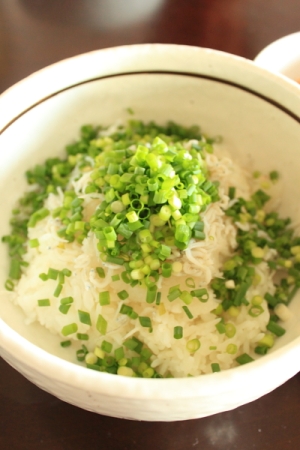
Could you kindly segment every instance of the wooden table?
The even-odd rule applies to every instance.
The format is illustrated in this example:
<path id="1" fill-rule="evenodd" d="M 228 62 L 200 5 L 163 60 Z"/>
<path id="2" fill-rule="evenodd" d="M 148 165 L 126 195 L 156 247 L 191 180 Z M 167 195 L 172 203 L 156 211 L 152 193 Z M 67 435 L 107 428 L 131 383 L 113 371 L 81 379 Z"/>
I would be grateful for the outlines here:
<path id="1" fill-rule="evenodd" d="M 96 49 L 126 44 L 157 42 L 184 44 L 214 48 L 253 59 L 260 50 L 275 39 L 300 30 L 300 0 L 0 0 L 0 92 L 29 74 L 45 66 L 70 56 Z M 128 421 L 97 415 L 66 404 L 34 386 L 0 359 L 0 448 L 4 450 L 34 449 L 57 450 L 81 450 L 85 449 L 118 450 L 208 450 L 212 449 L 263 450 L 295 450 L 300 448 L 300 427 L 297 420 L 300 415 L 300 374 L 261 399 L 232 411 L 197 420 L 173 423 L 152 423 Z"/>

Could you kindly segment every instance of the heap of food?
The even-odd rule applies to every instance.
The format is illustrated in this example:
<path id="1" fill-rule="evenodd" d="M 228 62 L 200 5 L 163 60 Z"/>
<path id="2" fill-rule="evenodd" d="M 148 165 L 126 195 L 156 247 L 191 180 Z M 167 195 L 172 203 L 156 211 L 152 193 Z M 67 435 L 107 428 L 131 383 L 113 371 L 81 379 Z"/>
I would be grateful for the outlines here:
<path id="1" fill-rule="evenodd" d="M 286 332 L 278 321 L 289 319 L 288 304 L 298 289 L 300 277 L 300 238 L 294 237 L 289 219 L 282 219 L 270 207 L 270 193 L 277 182 L 278 174 L 275 170 L 267 176 L 245 171 L 227 155 L 220 144 L 200 133 L 197 127 L 186 128 L 173 123 L 163 127 L 153 123 L 145 124 L 139 121 L 131 121 L 126 125 L 117 125 L 107 128 L 86 125 L 81 128 L 80 140 L 66 147 L 65 157 L 49 159 L 26 173 L 30 187 L 20 200 L 11 218 L 12 234 L 1 239 L 9 245 L 11 260 L 10 273 L 5 285 L 13 301 L 23 309 L 28 323 L 38 321 L 52 332 L 61 335 L 61 346 L 74 348 L 74 356 L 89 368 L 114 374 L 152 378 L 193 376 L 219 371 L 252 361 L 258 355 L 264 354 L 273 346 L 275 338 Z"/>

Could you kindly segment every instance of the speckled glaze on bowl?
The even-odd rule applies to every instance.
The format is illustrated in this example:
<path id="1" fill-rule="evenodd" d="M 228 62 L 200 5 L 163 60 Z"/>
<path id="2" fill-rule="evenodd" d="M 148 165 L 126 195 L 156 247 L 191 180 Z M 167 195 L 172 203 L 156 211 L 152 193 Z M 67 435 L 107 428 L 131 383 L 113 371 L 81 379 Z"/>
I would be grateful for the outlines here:
<path id="1" fill-rule="evenodd" d="M 251 62 L 235 56 L 212 50 L 183 46 L 152 44 L 114 48 L 92 52 L 57 63 L 34 74 L 6 91 L 0 98 L 0 140 L 1 236 L 9 231 L 8 222 L 11 208 L 25 186 L 23 174 L 26 168 L 62 152 L 63 147 L 77 136 L 79 126 L 85 123 L 110 124 L 128 118 L 127 107 L 133 108 L 137 118 L 162 122 L 172 119 L 183 124 L 199 124 L 207 134 L 223 136 L 225 144 L 242 164 L 264 171 L 276 169 L 282 173 L 282 201 L 280 209 L 282 214 L 291 216 L 297 221 L 300 217 L 300 185 L 298 180 L 300 164 L 300 90 L 296 84 L 259 67 Z M 25 326 L 22 312 L 6 298 L 6 293 L 1 291 L 0 314 L 0 355 L 26 377 L 41 388 L 70 403 L 94 412 L 122 418 L 152 421 L 173 421 L 197 418 L 232 409 L 254 400 L 276 388 L 300 370 L 300 312 L 299 297 L 292 302 L 292 317 L 286 325 L 287 331 L 268 355 L 250 364 L 218 373 L 183 379 L 136 379 L 95 372 L 76 365 L 72 354 L 59 346 L 59 339 L 37 325 Z M 7 248 L 0 246 L 0 286 L 5 282 L 8 268 Z"/>

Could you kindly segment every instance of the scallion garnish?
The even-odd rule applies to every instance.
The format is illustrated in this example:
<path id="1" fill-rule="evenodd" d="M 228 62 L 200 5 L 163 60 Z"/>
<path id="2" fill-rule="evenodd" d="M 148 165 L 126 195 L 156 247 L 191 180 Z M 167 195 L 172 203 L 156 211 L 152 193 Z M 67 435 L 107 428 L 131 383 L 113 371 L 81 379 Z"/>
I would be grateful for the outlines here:
<path id="1" fill-rule="evenodd" d="M 186 345 L 186 347 L 189 352 L 189 353 L 193 354 L 199 349 L 201 345 L 199 339 L 195 338 L 196 339 L 189 340 Z"/>
<path id="2" fill-rule="evenodd" d="M 127 299 L 129 296 L 128 292 L 125 290 L 123 290 L 117 293 L 117 294 L 120 299 L 123 300 Z"/>
<path id="3" fill-rule="evenodd" d="M 212 363 L 211 366 L 212 372 L 215 373 L 219 372 L 221 371 L 220 366 L 218 363 Z"/>
<path id="4" fill-rule="evenodd" d="M 176 326 L 174 327 L 174 331 L 173 335 L 175 339 L 181 339 L 183 336 L 183 327 L 181 326 Z"/>
<path id="5" fill-rule="evenodd" d="M 112 351 L 112 347 L 113 347 L 111 343 L 107 341 L 104 340 L 101 345 L 101 348 L 104 352 L 109 353 Z"/>
<path id="6" fill-rule="evenodd" d="M 283 328 L 277 323 L 271 320 L 270 320 L 267 326 L 267 330 L 271 331 L 273 333 L 277 336 L 281 336 L 285 334 L 285 329 Z"/>
<path id="7" fill-rule="evenodd" d="M 5 289 L 9 291 L 13 291 L 14 287 L 14 284 L 12 280 L 8 279 L 7 279 L 5 283 Z"/>
<path id="8" fill-rule="evenodd" d="M 108 325 L 106 320 L 100 313 L 97 318 L 96 327 L 100 334 L 105 335 L 107 330 L 107 325 Z"/>
<path id="9" fill-rule="evenodd" d="M 59 307 L 59 311 L 63 314 L 67 314 L 71 306 L 70 304 L 61 304 Z"/>
<path id="10" fill-rule="evenodd" d="M 53 294 L 55 297 L 59 297 L 60 294 L 63 288 L 63 284 L 59 283 L 56 288 Z"/>
<path id="11" fill-rule="evenodd" d="M 48 269 L 47 277 L 48 279 L 57 280 L 59 272 L 58 270 L 51 268 Z"/>
<path id="12" fill-rule="evenodd" d="M 110 295 L 109 291 L 104 291 L 99 293 L 99 304 L 102 306 L 109 305 L 110 303 Z"/>
<path id="13" fill-rule="evenodd" d="M 189 277 L 187 279 L 186 277 L 185 283 L 187 287 L 194 289 L 195 287 L 195 282 L 193 278 Z"/>
<path id="14" fill-rule="evenodd" d="M 85 333 L 77 333 L 77 335 L 76 335 L 78 340 L 87 340 L 89 339 L 89 335 Z"/>
<path id="15" fill-rule="evenodd" d="M 38 239 L 31 239 L 30 241 L 29 239 L 29 244 L 30 248 L 35 248 L 39 246 L 39 242 Z"/>
<path id="16" fill-rule="evenodd" d="M 10 264 L 9 277 L 14 280 L 16 280 L 20 279 L 21 275 L 21 261 L 17 259 L 12 259 Z"/>
<path id="17" fill-rule="evenodd" d="M 39 273 L 39 278 L 43 281 L 47 281 L 48 279 L 48 275 L 45 273 L 41 273 L 40 275 Z"/>
<path id="18" fill-rule="evenodd" d="M 170 290 L 168 295 L 167 296 L 167 297 L 171 303 L 173 301 L 180 296 L 181 292 L 182 291 L 178 288 L 177 288 L 173 290 Z"/>
<path id="19" fill-rule="evenodd" d="M 91 318 L 89 313 L 85 311 L 79 310 L 78 311 L 78 315 L 80 322 L 87 325 L 91 325 Z"/>
<path id="20" fill-rule="evenodd" d="M 68 335 L 76 333 L 78 329 L 78 327 L 76 323 L 72 323 L 68 325 L 67 325 L 62 328 L 61 332 L 63 336 L 68 336 Z"/>
<path id="21" fill-rule="evenodd" d="M 152 326 L 151 319 L 148 317 L 139 316 L 139 321 L 142 327 L 146 327 L 151 328 Z"/>
<path id="22" fill-rule="evenodd" d="M 37 301 L 38 305 L 38 306 L 42 307 L 46 306 L 50 306 L 50 300 L 48 299 L 41 299 Z"/>
<path id="23" fill-rule="evenodd" d="M 182 308 L 186 314 L 189 319 L 192 319 L 194 316 L 193 315 L 187 306 L 182 306 Z"/>
<path id="24" fill-rule="evenodd" d="M 253 361 L 253 358 L 249 355 L 246 353 L 245 353 L 241 355 L 236 358 L 236 361 L 241 365 L 243 365 Z"/>

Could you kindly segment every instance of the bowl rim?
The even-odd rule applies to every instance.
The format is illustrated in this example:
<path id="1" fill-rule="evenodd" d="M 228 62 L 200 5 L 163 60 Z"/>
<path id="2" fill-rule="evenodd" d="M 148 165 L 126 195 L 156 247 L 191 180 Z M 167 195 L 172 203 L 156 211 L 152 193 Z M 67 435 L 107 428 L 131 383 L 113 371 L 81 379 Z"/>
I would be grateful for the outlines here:
<path id="1" fill-rule="evenodd" d="M 31 109 L 51 97 L 57 95 L 65 90 L 90 81 L 107 76 L 113 76 L 119 73 L 116 71 L 108 72 L 102 71 L 100 76 L 95 68 L 96 77 L 90 76 L 83 69 L 81 72 L 72 74 L 71 79 L 62 77 L 58 79 L 57 74 L 64 74 L 61 70 L 62 66 L 79 66 L 84 67 L 86 62 L 91 58 L 104 57 L 107 63 L 110 58 L 112 52 L 116 58 L 125 54 L 131 56 L 137 54 L 143 55 L 149 51 L 157 55 L 166 51 L 173 53 L 190 53 L 194 58 L 197 54 L 210 55 L 226 60 L 231 60 L 232 64 L 237 67 L 242 64 L 248 67 L 250 73 L 257 74 L 257 67 L 262 77 L 276 83 L 285 81 L 285 89 L 290 93 L 299 94 L 300 85 L 279 72 L 275 73 L 267 67 L 263 67 L 258 64 L 256 60 L 252 61 L 241 56 L 221 51 L 208 48 L 174 44 L 165 44 L 155 43 L 153 44 L 142 44 L 126 45 L 98 50 L 94 50 L 63 59 L 40 69 L 30 74 L 9 87 L 0 94 L 0 106 L 3 105 L 0 109 L 0 136 L 12 123 Z M 259 89 L 254 89 L 248 88 L 250 92 L 260 96 L 266 100 L 270 99 L 270 95 L 262 93 Z M 238 83 L 231 81 L 231 85 L 247 90 L 245 87 L 249 82 L 245 80 L 244 84 Z M 223 82 L 228 80 L 228 75 L 225 74 L 218 79 Z M 33 93 L 33 100 L 29 99 L 29 93 Z M 38 87 L 38 84 L 45 84 L 42 88 Z M 276 103 L 273 98 L 270 103 Z M 125 69 L 124 74 L 130 72 Z M 51 87 L 46 84 L 50 81 Z M 187 74 L 187 72 L 182 71 L 182 74 Z M 280 100 L 277 105 L 282 105 Z M 36 83 L 40 80 L 43 83 Z M 205 75 L 205 70 L 201 75 Z M 4 118 L 8 115 L 9 119 Z M 263 90 L 266 90 L 265 84 Z"/>

